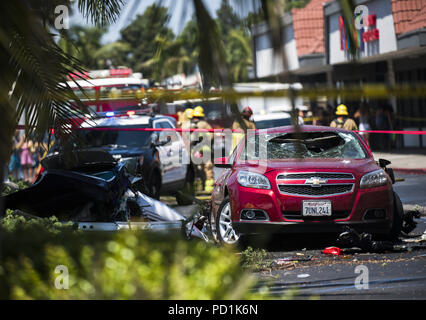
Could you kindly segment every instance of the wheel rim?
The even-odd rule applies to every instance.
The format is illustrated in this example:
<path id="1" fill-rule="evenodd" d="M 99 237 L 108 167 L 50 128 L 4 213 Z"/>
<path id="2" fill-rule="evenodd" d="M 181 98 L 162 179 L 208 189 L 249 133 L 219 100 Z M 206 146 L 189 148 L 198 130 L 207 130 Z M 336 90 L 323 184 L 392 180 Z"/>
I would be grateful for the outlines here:
<path id="1" fill-rule="evenodd" d="M 230 203 L 227 203 L 222 209 L 219 216 L 219 229 L 220 235 L 223 241 L 228 244 L 232 244 L 238 241 L 239 237 L 239 236 L 233 228 L 232 226 L 231 213 Z"/>

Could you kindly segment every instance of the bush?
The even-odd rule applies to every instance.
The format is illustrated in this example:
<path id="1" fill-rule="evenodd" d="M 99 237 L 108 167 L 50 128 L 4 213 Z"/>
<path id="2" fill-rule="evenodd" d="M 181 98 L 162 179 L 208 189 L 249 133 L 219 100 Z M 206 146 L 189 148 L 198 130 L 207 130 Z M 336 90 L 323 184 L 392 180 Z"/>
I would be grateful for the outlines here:
<path id="1" fill-rule="evenodd" d="M 263 270 L 268 269 L 270 268 L 272 264 L 271 261 L 268 261 L 268 253 L 263 249 L 257 249 L 255 250 L 251 247 L 249 247 L 241 253 L 241 261 L 242 267 L 248 269 L 252 271 L 259 271 Z"/>
<path id="2" fill-rule="evenodd" d="M 207 299 L 248 299 L 266 297 L 255 294 L 251 290 L 255 283 L 254 278 L 243 271 L 238 256 L 228 249 L 215 247 L 205 243 L 184 240 L 179 234 L 169 234 L 132 231 L 114 232 L 88 232 L 76 231 L 72 224 L 63 225 L 55 219 L 26 219 L 9 213 L 0 223 L 0 299 Z M 58 266 L 66 266 L 69 275 L 68 289 L 57 289 L 55 284 L 66 286 L 63 269 L 57 270 Z"/>

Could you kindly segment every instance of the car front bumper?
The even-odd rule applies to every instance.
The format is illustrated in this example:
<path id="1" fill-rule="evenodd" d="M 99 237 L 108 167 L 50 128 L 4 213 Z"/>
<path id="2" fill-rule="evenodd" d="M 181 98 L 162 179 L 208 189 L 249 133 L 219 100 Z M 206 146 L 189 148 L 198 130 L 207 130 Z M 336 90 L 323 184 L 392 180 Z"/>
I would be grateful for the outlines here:
<path id="1" fill-rule="evenodd" d="M 338 233 L 343 231 L 345 225 L 358 231 L 379 234 L 386 234 L 390 232 L 392 224 L 393 204 L 393 194 L 391 185 L 368 189 L 355 188 L 354 193 L 323 198 L 332 202 L 332 217 L 303 217 L 301 213 L 303 200 L 314 200 L 307 197 L 299 197 L 283 195 L 275 190 L 257 190 L 240 187 L 233 190 L 231 205 L 233 212 L 232 224 L 238 233 L 247 234 L 272 233 Z M 261 210 L 268 215 L 267 221 L 256 220 L 250 221 L 241 219 L 242 210 L 256 209 Z M 381 210 L 385 213 L 383 217 L 366 219 L 366 212 L 376 209 Z"/>
<path id="2" fill-rule="evenodd" d="M 388 220 L 371 220 L 362 222 L 356 221 L 344 221 L 336 222 L 332 221 L 322 222 L 272 222 L 268 221 L 262 222 L 233 222 L 233 227 L 238 233 L 245 234 L 269 234 L 292 233 L 340 233 L 344 231 L 344 226 L 348 226 L 359 232 L 364 232 L 378 234 L 389 234 L 391 227 L 391 222 Z"/>

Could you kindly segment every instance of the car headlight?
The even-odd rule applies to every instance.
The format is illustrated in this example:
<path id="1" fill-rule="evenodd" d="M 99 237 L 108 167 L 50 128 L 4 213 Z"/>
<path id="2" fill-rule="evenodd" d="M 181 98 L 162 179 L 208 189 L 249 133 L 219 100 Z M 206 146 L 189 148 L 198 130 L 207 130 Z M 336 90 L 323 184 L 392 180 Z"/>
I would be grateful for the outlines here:
<path id="1" fill-rule="evenodd" d="M 361 178 L 360 184 L 360 188 L 368 188 L 377 187 L 381 186 L 386 185 L 388 177 L 384 170 L 380 169 L 366 174 Z"/>
<path id="2" fill-rule="evenodd" d="M 238 172 L 238 183 L 242 186 L 251 188 L 266 189 L 271 189 L 271 186 L 269 181 L 264 175 L 256 173 L 245 171 L 242 171 Z"/>

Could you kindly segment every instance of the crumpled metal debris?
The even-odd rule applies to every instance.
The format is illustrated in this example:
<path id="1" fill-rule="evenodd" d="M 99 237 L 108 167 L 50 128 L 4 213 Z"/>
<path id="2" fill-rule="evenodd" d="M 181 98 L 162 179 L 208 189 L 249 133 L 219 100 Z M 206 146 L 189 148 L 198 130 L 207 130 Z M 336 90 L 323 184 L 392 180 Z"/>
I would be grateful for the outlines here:
<path id="1" fill-rule="evenodd" d="M 373 241 L 372 235 L 368 233 L 364 233 L 360 234 L 355 230 L 345 225 L 345 231 L 340 234 L 335 242 L 342 248 L 352 248 L 357 247 L 364 251 L 369 252 L 375 252 L 394 251 L 394 243 L 389 241 Z"/>
<path id="2" fill-rule="evenodd" d="M 408 234 L 411 232 L 416 228 L 418 222 L 414 221 L 414 218 L 418 219 L 422 216 L 421 215 L 420 211 L 416 210 L 409 210 L 411 211 L 404 212 L 403 217 L 402 228 L 402 232 L 406 233 L 404 234 Z"/>
<path id="3" fill-rule="evenodd" d="M 118 163 L 107 153 L 103 151 L 82 151 L 75 154 L 77 161 L 71 165 L 64 165 L 64 157 L 60 153 L 43 162 L 45 170 L 38 181 L 31 187 L 0 198 L 5 204 L 6 208 L 23 210 L 39 217 L 46 217 L 54 215 L 64 221 L 72 221 L 78 224 L 80 229 L 91 231 L 114 231 L 124 229 L 147 230 L 169 230 L 173 229 L 184 232 L 187 239 L 198 238 L 208 242 L 207 232 L 205 227 L 207 219 L 200 215 L 187 218 L 169 206 L 142 193 L 134 188 L 133 184 L 141 179 L 129 174 L 126 168 L 126 163 Z"/>

